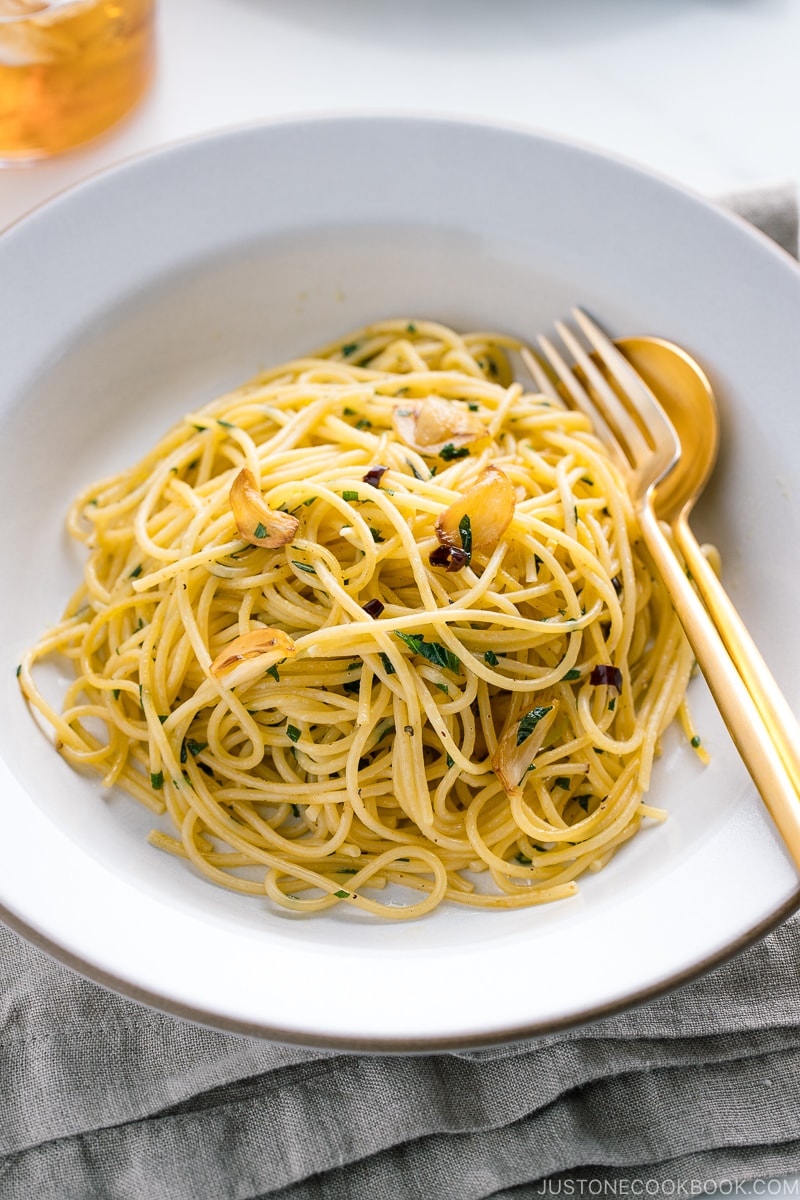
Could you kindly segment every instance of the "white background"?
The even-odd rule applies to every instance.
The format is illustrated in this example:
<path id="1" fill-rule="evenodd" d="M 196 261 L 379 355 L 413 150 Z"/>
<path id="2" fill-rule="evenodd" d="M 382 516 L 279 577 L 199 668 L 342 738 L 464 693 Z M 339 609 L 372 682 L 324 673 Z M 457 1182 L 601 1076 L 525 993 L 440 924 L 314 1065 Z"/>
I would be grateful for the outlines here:
<path id="1" fill-rule="evenodd" d="M 401 0 L 160 0 L 158 76 L 147 98 L 124 124 L 95 144 L 49 163 L 0 172 L 0 228 L 66 185 L 103 166 L 150 147 L 225 126 L 282 114 L 314 111 L 382 109 L 474 115 L 514 121 L 583 141 L 638 161 L 697 190 L 713 193 L 784 180 L 800 183 L 800 4 L 795 0 Z"/>
<path id="2" fill-rule="evenodd" d="M 786 181 L 800 186 L 800 4 L 795 0 L 401 0 L 160 0 L 158 69 L 153 86 L 136 111 L 108 135 L 89 146 L 52 161 L 0 170 L 0 228 L 85 175 L 143 150 L 203 132 L 283 114 L 377 110 L 469 115 L 510 121 L 576 139 L 639 162 L 694 189 L 712 194 Z"/>

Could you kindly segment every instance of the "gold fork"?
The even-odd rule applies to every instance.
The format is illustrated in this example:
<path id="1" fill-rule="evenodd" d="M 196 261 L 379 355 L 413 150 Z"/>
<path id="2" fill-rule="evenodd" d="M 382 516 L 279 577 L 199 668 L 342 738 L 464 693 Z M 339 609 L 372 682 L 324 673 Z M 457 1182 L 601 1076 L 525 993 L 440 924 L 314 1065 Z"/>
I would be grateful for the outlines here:
<path id="1" fill-rule="evenodd" d="M 719 633 L 660 524 L 654 508 L 654 490 L 676 462 L 681 450 L 675 431 L 655 397 L 601 330 L 581 310 L 573 310 L 574 320 L 591 345 L 587 349 L 575 331 L 563 322 L 554 323 L 565 352 L 548 337 L 538 338 L 539 350 L 553 377 L 535 354 L 525 350 L 521 354 L 535 383 L 546 394 L 586 413 L 621 472 L 638 518 L 642 536 L 663 581 L 724 722 L 796 866 L 800 869 L 800 801 L 768 730 Z M 591 350 L 595 350 L 619 388 L 619 395 L 592 358 Z"/>

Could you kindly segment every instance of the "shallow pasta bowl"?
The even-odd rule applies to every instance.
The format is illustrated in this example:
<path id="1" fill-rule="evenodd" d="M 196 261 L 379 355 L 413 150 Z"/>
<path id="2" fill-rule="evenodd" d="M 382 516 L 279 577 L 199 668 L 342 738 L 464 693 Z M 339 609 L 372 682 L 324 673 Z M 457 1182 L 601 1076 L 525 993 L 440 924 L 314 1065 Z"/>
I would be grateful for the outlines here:
<path id="1" fill-rule="evenodd" d="M 310 920 L 279 914 L 262 901 L 223 892 L 145 842 L 151 814 L 68 767 L 47 745 L 20 698 L 14 675 L 20 652 L 59 614 L 81 571 L 81 558 L 62 530 L 67 503 L 84 484 L 131 463 L 177 419 L 267 365 L 309 350 L 371 320 L 402 314 L 531 337 L 576 302 L 596 314 L 614 334 L 654 333 L 684 345 L 707 369 L 720 396 L 724 437 L 719 467 L 697 515 L 697 532 L 720 547 L 729 589 L 793 707 L 800 705 L 800 645 L 792 602 L 800 501 L 793 483 L 800 426 L 799 268 L 747 225 L 646 172 L 583 148 L 513 129 L 447 120 L 366 117 L 286 121 L 213 136 L 151 154 L 88 181 L 33 213 L 0 238 L 2 493 L 0 536 L 3 558 L 3 722 L 0 731 L 0 903 L 5 921 L 57 957 L 125 994 L 210 1025 L 312 1044 L 378 1049 L 427 1049 L 488 1044 L 590 1020 L 678 985 L 747 945 L 800 905 L 797 875 L 745 773 L 700 678 L 691 683 L 692 709 L 713 761 L 705 768 L 670 730 L 649 797 L 671 813 L 665 825 L 644 830 L 600 873 L 583 879 L 578 898 L 527 910 L 493 913 L 444 906 L 423 920 L 398 926 L 345 911 Z"/>

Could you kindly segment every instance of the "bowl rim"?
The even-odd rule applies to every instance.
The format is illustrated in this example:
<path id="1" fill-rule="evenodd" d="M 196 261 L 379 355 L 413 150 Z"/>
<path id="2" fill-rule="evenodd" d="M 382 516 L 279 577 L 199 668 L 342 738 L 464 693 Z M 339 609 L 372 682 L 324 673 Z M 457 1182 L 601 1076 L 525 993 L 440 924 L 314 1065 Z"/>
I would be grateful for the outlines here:
<path id="1" fill-rule="evenodd" d="M 771 931 L 800 908 L 800 882 L 796 889 L 780 907 L 742 932 L 737 938 L 688 967 L 612 1002 L 591 1005 L 560 1020 L 535 1021 L 524 1026 L 450 1037 L 343 1037 L 305 1033 L 239 1020 L 165 996 L 85 961 L 0 902 L 0 916 L 9 927 L 39 949 L 81 975 L 128 998 L 178 1017 L 231 1032 L 287 1043 L 372 1052 L 429 1051 L 474 1048 L 495 1045 L 570 1029 L 620 1013 L 669 993 L 731 959 Z M 160 158 L 171 158 L 175 152 L 273 128 L 325 123 L 427 122 L 451 127 L 506 131 L 568 149 L 616 165 L 689 198 L 759 242 L 760 247 L 800 273 L 800 268 L 789 252 L 736 213 L 721 207 L 718 203 L 649 168 L 576 139 L 565 138 L 524 125 L 490 119 L 396 111 L 366 113 L 339 111 L 319 114 L 308 113 L 258 120 L 184 137 L 129 156 L 92 173 L 54 194 L 12 222 L 0 235 L 0 256 L 4 244 L 17 230 L 30 224 L 109 176 L 119 176 Z"/>

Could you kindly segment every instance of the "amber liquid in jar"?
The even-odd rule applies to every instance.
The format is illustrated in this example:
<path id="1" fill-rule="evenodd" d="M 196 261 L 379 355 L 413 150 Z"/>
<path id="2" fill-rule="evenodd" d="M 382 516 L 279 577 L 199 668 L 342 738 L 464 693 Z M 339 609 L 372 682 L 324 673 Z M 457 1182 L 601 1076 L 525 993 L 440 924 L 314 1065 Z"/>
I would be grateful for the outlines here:
<path id="1" fill-rule="evenodd" d="M 58 153 L 95 137 L 127 113 L 145 91 L 154 65 L 154 0 L 0 0 L 0 161 L 30 159 Z"/>

